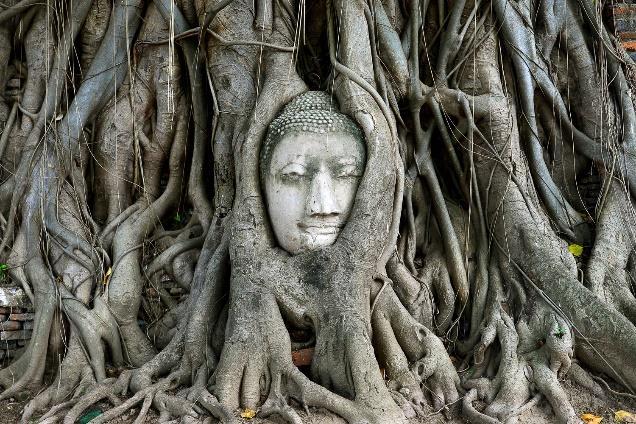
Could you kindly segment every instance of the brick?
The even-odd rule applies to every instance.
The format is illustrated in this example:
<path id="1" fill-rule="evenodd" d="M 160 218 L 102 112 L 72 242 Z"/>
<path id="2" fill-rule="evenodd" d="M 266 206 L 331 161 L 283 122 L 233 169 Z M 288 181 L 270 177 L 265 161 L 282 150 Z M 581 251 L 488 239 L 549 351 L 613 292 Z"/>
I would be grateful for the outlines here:
<path id="1" fill-rule="evenodd" d="M 295 366 L 304 366 L 311 365 L 314 353 L 314 348 L 306 348 L 292 351 L 292 360 Z"/>
<path id="2" fill-rule="evenodd" d="M 31 308 L 10 307 L 4 307 L 0 306 L 0 314 L 2 314 L 6 315 L 20 313 L 33 312 L 33 309 Z"/>
<path id="3" fill-rule="evenodd" d="M 32 332 L 31 330 L 17 330 L 15 331 L 4 331 L 0 332 L 0 341 L 21 340 L 30 339 Z"/>
<path id="4" fill-rule="evenodd" d="M 617 34 L 620 40 L 623 41 L 633 40 L 636 39 L 636 32 L 634 31 L 626 31 L 624 32 L 620 32 Z"/>
<path id="5" fill-rule="evenodd" d="M 24 321 L 22 325 L 22 328 L 26 330 L 30 330 L 34 328 L 34 321 Z"/>
<path id="6" fill-rule="evenodd" d="M 17 341 L 15 340 L 10 340 L 6 341 L 0 341 L 0 350 L 12 350 L 16 348 L 17 346 Z"/>
<path id="7" fill-rule="evenodd" d="M 617 33 L 626 32 L 628 32 L 636 30 L 636 17 L 635 15 L 634 19 L 615 19 L 614 22 L 614 28 Z"/>
<path id="8" fill-rule="evenodd" d="M 9 320 L 22 321 L 26 321 L 33 320 L 34 318 L 34 314 L 32 313 L 19 313 L 15 314 L 10 314 L 9 316 Z"/>
<path id="9" fill-rule="evenodd" d="M 609 8 L 610 14 L 616 18 L 629 18 L 633 16 L 636 12 L 636 5 L 632 4 L 618 4 Z"/>
<path id="10" fill-rule="evenodd" d="M 5 322 L 0 322 L 0 331 L 9 331 L 18 330 L 22 328 L 22 322 L 18 321 L 3 321 Z"/>

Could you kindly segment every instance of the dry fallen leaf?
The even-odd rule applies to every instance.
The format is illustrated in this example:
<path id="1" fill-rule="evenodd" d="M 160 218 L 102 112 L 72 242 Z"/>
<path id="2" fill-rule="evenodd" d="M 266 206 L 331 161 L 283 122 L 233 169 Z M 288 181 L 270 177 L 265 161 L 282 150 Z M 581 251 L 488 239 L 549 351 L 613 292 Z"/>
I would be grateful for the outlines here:
<path id="1" fill-rule="evenodd" d="M 587 413 L 581 415 L 581 419 L 587 424 L 600 424 L 603 419 L 602 417 L 594 415 L 594 414 Z"/>
<path id="2" fill-rule="evenodd" d="M 636 415 L 629 412 L 622 410 L 620 410 L 615 412 L 615 421 L 621 423 L 636 423 Z"/>
<path id="3" fill-rule="evenodd" d="M 248 408 L 244 410 L 240 413 L 241 418 L 250 419 L 254 418 L 256 414 L 256 411 Z"/>

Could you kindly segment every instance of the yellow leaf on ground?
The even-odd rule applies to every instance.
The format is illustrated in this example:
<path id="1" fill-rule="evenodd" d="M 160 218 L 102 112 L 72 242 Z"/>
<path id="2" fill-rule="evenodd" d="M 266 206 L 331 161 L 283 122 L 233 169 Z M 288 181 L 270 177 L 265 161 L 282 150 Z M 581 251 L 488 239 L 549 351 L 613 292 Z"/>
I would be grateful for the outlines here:
<path id="1" fill-rule="evenodd" d="M 580 256 L 583 252 L 583 248 L 581 245 L 575 244 L 570 244 L 568 247 L 569 252 L 574 256 L 576 257 Z"/>
<path id="2" fill-rule="evenodd" d="M 594 414 L 587 413 L 581 415 L 581 419 L 587 424 L 600 424 L 603 419 L 602 417 L 594 415 Z"/>
<path id="3" fill-rule="evenodd" d="M 240 415 L 241 417 L 242 418 L 251 419 L 255 417 L 256 413 L 257 412 L 253 410 L 248 408 L 248 409 L 243 410 Z"/>
<path id="4" fill-rule="evenodd" d="M 621 423 L 636 423 L 636 415 L 629 412 L 622 410 L 620 410 L 615 412 L 615 421 Z"/>

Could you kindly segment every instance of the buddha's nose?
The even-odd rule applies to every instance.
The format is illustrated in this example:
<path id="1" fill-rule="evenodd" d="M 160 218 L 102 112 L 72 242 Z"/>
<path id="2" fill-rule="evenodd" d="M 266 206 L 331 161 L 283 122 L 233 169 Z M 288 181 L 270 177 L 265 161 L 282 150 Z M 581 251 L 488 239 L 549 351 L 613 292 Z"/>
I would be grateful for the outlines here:
<path id="1" fill-rule="evenodd" d="M 311 183 L 311 189 L 309 197 L 308 211 L 310 216 L 323 215 L 321 216 L 336 215 L 341 213 L 337 200 L 332 178 L 328 172 L 321 171 L 316 174 Z"/>

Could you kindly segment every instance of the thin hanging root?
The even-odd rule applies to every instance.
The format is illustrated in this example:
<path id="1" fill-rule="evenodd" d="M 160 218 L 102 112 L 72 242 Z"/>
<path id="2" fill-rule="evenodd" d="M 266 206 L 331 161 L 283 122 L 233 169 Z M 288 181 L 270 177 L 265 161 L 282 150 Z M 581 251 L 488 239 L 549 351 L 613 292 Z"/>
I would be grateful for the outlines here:
<path id="1" fill-rule="evenodd" d="M 469 292 L 469 284 L 457 236 L 452 224 L 446 204 L 432 160 L 430 153 L 430 138 L 426 137 L 422 128 L 420 116 L 421 102 L 421 88 L 419 78 L 412 78 L 409 93 L 409 97 L 412 118 L 415 123 L 414 127 L 416 142 L 416 148 L 415 153 L 418 170 L 426 182 L 429 189 L 434 207 L 435 214 L 442 236 L 450 277 L 461 307 L 467 303 Z M 411 57 L 410 70 L 413 75 L 419 75 L 419 18 L 412 18 L 410 31 L 411 45 Z M 413 17 L 419 16 L 419 2 L 415 1 L 411 3 Z"/>

